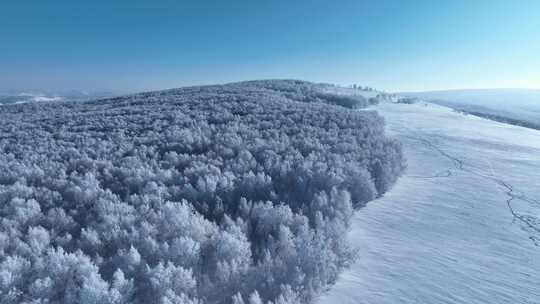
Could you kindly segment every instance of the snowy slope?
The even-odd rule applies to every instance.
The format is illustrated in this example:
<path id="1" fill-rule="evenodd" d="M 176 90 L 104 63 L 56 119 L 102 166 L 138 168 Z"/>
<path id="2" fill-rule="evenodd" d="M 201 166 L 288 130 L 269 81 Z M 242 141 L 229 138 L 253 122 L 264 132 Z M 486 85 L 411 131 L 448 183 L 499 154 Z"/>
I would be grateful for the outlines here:
<path id="1" fill-rule="evenodd" d="M 351 243 L 360 249 L 358 261 L 349 270 L 342 274 L 336 285 L 325 295 L 320 298 L 321 303 L 540 303 L 540 131 L 498 123 L 469 115 L 463 115 L 441 106 L 421 103 L 410 105 L 385 103 L 378 106 L 379 112 L 385 117 L 389 134 L 396 137 L 403 142 L 408 162 L 408 171 L 385 197 L 371 203 L 356 213 L 350 235 Z"/>

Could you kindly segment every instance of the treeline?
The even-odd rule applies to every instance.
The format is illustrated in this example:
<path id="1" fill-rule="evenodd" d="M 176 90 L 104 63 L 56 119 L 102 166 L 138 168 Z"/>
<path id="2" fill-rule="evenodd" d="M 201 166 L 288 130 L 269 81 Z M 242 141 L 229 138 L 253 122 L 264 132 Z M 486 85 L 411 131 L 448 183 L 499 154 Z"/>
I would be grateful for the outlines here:
<path id="1" fill-rule="evenodd" d="M 463 109 L 459 109 L 456 111 L 472 115 L 491 120 L 503 123 L 519 126 L 532 129 L 540 130 L 540 123 L 535 123 L 528 121 L 520 119 L 513 118 L 501 115 L 483 112 L 467 110 Z"/>
<path id="2" fill-rule="evenodd" d="M 345 240 L 355 204 L 362 205 L 386 192 L 402 172 L 404 164 L 400 143 L 385 137 L 383 120 L 375 112 L 349 110 L 310 99 L 321 92 L 309 82 L 267 81 L 216 86 L 185 88 L 82 103 L 29 104 L 0 107 L 0 303 L 236 303 L 307 303 L 336 280 L 339 272 L 353 260 L 354 252 Z M 312 102 L 298 102 L 304 92 Z"/>
<path id="3" fill-rule="evenodd" d="M 256 81 L 249 81 L 233 84 L 233 85 L 245 88 L 266 89 L 292 100 L 310 103 L 323 103 L 340 106 L 352 109 L 358 109 L 367 107 L 374 100 L 370 100 L 361 95 L 343 94 L 337 94 L 334 92 L 336 87 L 335 85 L 327 84 L 319 84 L 296 80 L 282 80 L 278 81 L 258 80 Z"/>

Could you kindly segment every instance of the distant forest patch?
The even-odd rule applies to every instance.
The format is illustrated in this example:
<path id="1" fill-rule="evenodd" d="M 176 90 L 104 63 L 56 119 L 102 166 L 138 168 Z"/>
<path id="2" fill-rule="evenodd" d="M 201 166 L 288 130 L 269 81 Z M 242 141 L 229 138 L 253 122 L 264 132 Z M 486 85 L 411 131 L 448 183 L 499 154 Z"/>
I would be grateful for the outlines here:
<path id="1" fill-rule="evenodd" d="M 540 130 L 540 122 L 536 123 L 528 121 L 510 117 L 501 115 L 471 110 L 456 108 L 456 111 L 480 117 L 499 122 L 529 128 L 533 129 Z"/>

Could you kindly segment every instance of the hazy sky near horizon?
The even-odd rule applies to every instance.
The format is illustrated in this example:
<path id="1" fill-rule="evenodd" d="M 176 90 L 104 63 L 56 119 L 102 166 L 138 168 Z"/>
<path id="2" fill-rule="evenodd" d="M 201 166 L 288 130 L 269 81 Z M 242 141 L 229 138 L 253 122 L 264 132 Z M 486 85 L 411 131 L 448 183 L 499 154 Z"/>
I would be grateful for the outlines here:
<path id="1" fill-rule="evenodd" d="M 333 1 L 284 1 L 280 0 L 204 1 L 106 1 L 102 0 L 86 1 L 53 0 L 4 1 L 0 9 L 0 90 L 65 90 L 74 89 L 95 90 L 134 91 L 267 78 L 291 78 L 342 84 L 356 83 L 390 91 L 416 91 L 441 89 L 518 87 L 540 89 L 540 0 L 505 1 L 498 0 L 484 1 L 363 1 L 355 0 Z"/>

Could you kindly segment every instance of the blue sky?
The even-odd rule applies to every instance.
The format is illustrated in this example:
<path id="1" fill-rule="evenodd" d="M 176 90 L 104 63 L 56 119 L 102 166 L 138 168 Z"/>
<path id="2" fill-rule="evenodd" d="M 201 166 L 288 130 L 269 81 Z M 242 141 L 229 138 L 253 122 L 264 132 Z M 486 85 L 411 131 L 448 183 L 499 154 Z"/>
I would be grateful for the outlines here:
<path id="1" fill-rule="evenodd" d="M 540 1 L 533 0 L 507 1 L 354 1 L 280 1 L 253 0 L 235 1 L 104 1 L 38 0 L 18 1 L 0 0 L 0 90 L 22 89 L 135 91 L 263 78 L 293 78 L 342 84 L 357 83 L 391 91 L 428 90 L 440 89 L 517 87 L 540 88 Z"/>

